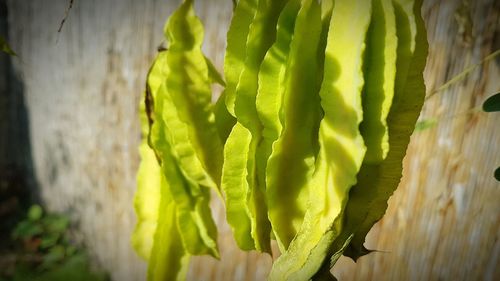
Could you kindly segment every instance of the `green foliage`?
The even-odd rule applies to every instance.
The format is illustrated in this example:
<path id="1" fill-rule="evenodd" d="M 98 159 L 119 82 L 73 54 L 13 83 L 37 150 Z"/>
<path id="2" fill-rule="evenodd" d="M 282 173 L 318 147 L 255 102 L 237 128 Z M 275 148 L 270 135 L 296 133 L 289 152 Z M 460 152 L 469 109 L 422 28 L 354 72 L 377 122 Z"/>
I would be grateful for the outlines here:
<path id="1" fill-rule="evenodd" d="M 482 106 L 483 111 L 488 112 L 499 112 L 500 110 L 500 93 L 496 93 L 485 100 Z M 494 176 L 497 181 L 500 181 L 500 167 L 499 167 L 494 171 Z"/>
<path id="2" fill-rule="evenodd" d="M 69 220 L 66 216 L 58 214 L 48 214 L 43 212 L 42 208 L 38 205 L 32 205 L 27 212 L 26 218 L 18 223 L 11 235 L 17 246 L 15 254 L 16 259 L 12 269 L 1 274 L 0 281 L 4 277 L 14 281 L 53 281 L 62 280 L 101 281 L 108 280 L 106 274 L 91 270 L 88 257 L 83 250 L 78 248 L 70 242 L 68 234 L 69 226 Z"/>
<path id="3" fill-rule="evenodd" d="M 17 55 L 11 48 L 7 42 L 4 37 L 0 36 L 0 51 L 1 51 L 9 55 L 13 56 L 17 56 Z"/>
<path id="4" fill-rule="evenodd" d="M 28 219 L 32 221 L 36 221 L 40 220 L 43 214 L 43 210 L 42 210 L 41 206 L 37 205 L 32 205 L 28 211 L 28 216 L 27 214 Z"/>
<path id="5" fill-rule="evenodd" d="M 425 131 L 426 130 L 434 127 L 438 124 L 438 120 L 433 118 L 429 119 L 426 119 L 419 121 L 416 123 L 414 131 L 417 132 Z"/>
<path id="6" fill-rule="evenodd" d="M 18 266 L 11 280 L 14 281 L 65 281 L 69 280 L 76 281 L 101 281 L 108 280 L 107 276 L 102 273 L 96 273 L 89 270 L 88 256 L 80 253 L 71 255 L 71 256 L 65 258 L 63 253 L 53 254 L 45 260 L 50 260 L 50 263 L 44 261 L 45 266 L 43 270 L 34 270 L 30 267 L 25 265 Z"/>
<path id="7" fill-rule="evenodd" d="M 53 214 L 47 214 L 43 215 L 43 209 L 38 205 L 32 205 L 27 212 L 27 218 L 19 223 L 13 231 L 12 236 L 15 239 L 31 239 L 36 236 L 40 236 L 41 246 L 46 247 L 56 244 L 66 231 L 69 225 L 69 219 L 65 216 Z"/>
<path id="8" fill-rule="evenodd" d="M 497 93 L 487 98 L 482 105 L 483 111 L 488 112 L 496 112 L 500 111 L 500 93 Z"/>

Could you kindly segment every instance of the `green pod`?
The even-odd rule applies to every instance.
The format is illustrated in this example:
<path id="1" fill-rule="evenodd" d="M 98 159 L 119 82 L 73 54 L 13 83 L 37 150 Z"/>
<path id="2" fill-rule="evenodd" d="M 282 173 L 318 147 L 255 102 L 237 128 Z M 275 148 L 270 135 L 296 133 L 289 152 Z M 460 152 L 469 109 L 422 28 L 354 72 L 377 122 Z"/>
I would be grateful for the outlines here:
<path id="1" fill-rule="evenodd" d="M 142 133 L 144 137 L 140 149 L 142 159 L 138 175 L 138 188 L 135 199 L 138 222 L 132 238 L 132 244 L 141 256 L 149 260 L 148 280 L 185 280 L 190 255 L 209 254 L 218 258 L 217 240 L 217 231 L 210 213 L 210 187 L 217 188 L 220 179 L 222 159 L 222 145 L 216 128 L 211 100 L 210 84 L 214 82 L 224 85 L 224 81 L 213 65 L 201 52 L 201 43 L 203 36 L 203 28 L 198 18 L 194 14 L 191 0 L 186 0 L 174 13 L 166 24 L 165 32 L 170 44 L 169 49 L 159 53 L 148 74 L 145 102 L 141 110 Z"/>
<path id="2" fill-rule="evenodd" d="M 224 63 L 224 74 L 227 82 L 223 91 L 216 104 L 215 113 L 216 123 L 221 140 L 225 143 L 232 129 L 236 122 L 234 108 L 236 96 L 236 87 L 243 69 L 246 55 L 246 48 L 248 35 L 250 26 L 255 16 L 257 10 L 258 0 L 242 0 L 235 4 L 232 20 L 227 35 L 227 42 Z"/>
<path id="3" fill-rule="evenodd" d="M 350 224 L 356 226 L 353 238 L 345 254 L 355 259 L 369 252 L 363 246 L 366 235 L 375 223 L 382 218 L 387 208 L 387 201 L 399 184 L 402 173 L 402 162 L 425 97 L 425 86 L 423 76 L 428 50 L 428 46 L 425 27 L 421 14 L 422 1 L 397 0 L 393 1 L 396 18 L 397 34 L 398 39 L 394 101 L 387 118 L 389 134 L 389 143 L 390 149 L 385 160 L 378 164 L 364 165 L 358 176 L 358 184 L 352 190 L 348 208 L 348 218 L 352 217 L 356 218 Z"/>
<path id="4" fill-rule="evenodd" d="M 250 213 L 251 229 L 251 235 L 254 241 L 255 249 L 265 252 L 270 252 L 270 238 L 271 228 L 267 216 L 267 209 L 265 199 L 264 178 L 257 178 L 256 150 L 261 138 L 261 127 L 256 108 L 256 99 L 258 84 L 258 72 L 265 54 L 275 40 L 276 32 L 275 28 L 279 15 L 285 4 L 286 0 L 261 0 L 258 4 L 256 15 L 249 28 L 246 50 L 245 63 L 239 79 L 235 94 L 236 96 L 234 109 L 236 118 L 240 129 L 233 129 L 228 138 L 227 142 L 236 142 L 233 138 L 244 143 L 248 143 L 248 152 L 245 156 L 239 153 L 235 155 L 234 151 L 229 151 L 226 143 L 224 155 L 224 161 L 229 161 L 228 157 L 232 157 L 233 166 L 224 165 L 222 179 L 222 187 L 225 192 L 238 193 L 247 190 L 246 200 L 246 204 Z M 234 174 L 246 176 L 246 180 L 238 180 L 243 185 L 234 185 L 235 181 L 231 179 Z M 238 171 L 232 170 L 228 167 L 241 167 L 246 164 L 246 171 Z M 239 205 L 241 202 L 226 200 L 226 206 L 233 204 Z M 239 228 L 238 224 L 232 224 L 233 230 Z M 247 150 L 240 147 L 240 150 Z"/>
<path id="5" fill-rule="evenodd" d="M 185 280 L 189 262 L 189 256 L 184 249 L 182 243 L 178 243 L 180 237 L 177 225 L 175 204 L 169 191 L 169 187 L 162 172 L 154 151 L 149 147 L 147 139 L 150 130 L 150 126 L 146 112 L 146 105 L 144 101 L 140 106 L 139 112 L 141 123 L 142 141 L 139 149 L 141 160 L 137 176 L 137 190 L 134 197 L 134 205 L 137 216 L 137 223 L 131 238 L 132 245 L 136 252 L 149 263 L 148 270 L 148 280 Z M 148 80 L 154 81 L 161 69 L 161 61 L 165 57 L 159 54 L 148 75 Z"/>
<path id="6" fill-rule="evenodd" d="M 160 53 L 152 68 L 148 77 L 148 89 L 154 102 L 150 142 L 156 154 L 176 205 L 176 219 L 181 235 L 182 244 L 187 252 L 192 255 L 209 254 L 218 258 L 217 241 L 217 232 L 209 209 L 210 194 L 209 187 L 217 187 L 217 183 L 212 179 L 217 179 L 220 170 L 221 144 L 214 121 L 210 98 L 210 82 L 221 80 L 214 72 L 214 68 L 210 66 L 200 50 L 203 33 L 201 24 L 194 14 L 191 1 L 185 1 L 171 16 L 166 26 L 166 32 L 171 44 L 168 50 Z M 179 62 L 185 63 L 179 66 Z"/>
<path id="7" fill-rule="evenodd" d="M 177 160 L 174 155 L 174 151 L 169 141 L 171 139 L 166 135 L 170 132 L 164 120 L 165 111 L 174 111 L 169 107 L 169 96 L 164 82 L 158 88 L 150 87 L 150 89 L 156 89 L 156 91 L 152 91 L 152 95 L 155 99 L 154 107 L 155 111 L 155 120 L 151 129 L 151 141 L 154 149 L 161 162 L 161 171 L 167 182 L 170 190 L 171 195 L 177 206 L 176 216 L 176 220 L 181 233 L 181 240 L 184 247 L 189 254 L 195 255 L 209 254 L 218 258 L 217 241 L 217 233 L 214 222 L 210 215 L 209 203 L 210 199 L 210 195 L 209 188 L 201 185 L 189 179 L 180 168 Z M 167 56 L 162 56 L 158 58 L 164 58 L 166 63 Z"/>
<path id="8" fill-rule="evenodd" d="M 176 222 L 177 211 L 177 207 L 169 191 L 169 186 L 164 175 L 161 174 L 161 195 L 160 204 L 158 210 L 158 217 L 157 228 L 154 237 L 154 242 L 149 260 L 147 281 L 155 281 L 174 280 L 181 281 L 185 280 L 189 266 L 190 255 L 185 250 L 182 243 L 177 242 L 181 239 L 179 229 Z"/>
<path id="9" fill-rule="evenodd" d="M 396 69 L 396 57 L 397 41 L 394 9 L 391 0 L 373 0 L 373 12 L 369 29 L 366 40 L 367 46 L 365 54 L 364 65 L 365 85 L 362 98 L 363 106 L 363 121 L 360 125 L 360 130 L 365 142 L 367 148 L 364 163 L 378 163 L 386 158 L 389 148 L 389 137 L 387 123 L 387 117 L 393 100 Z"/>
<path id="10" fill-rule="evenodd" d="M 138 222 L 132 236 L 132 244 L 137 253 L 149 262 L 148 271 L 148 280 L 185 280 L 189 262 L 189 257 L 182 244 L 178 242 L 180 238 L 176 217 L 176 206 L 169 192 L 169 187 L 161 171 L 154 152 L 148 145 L 145 137 L 143 139 L 140 148 L 141 161 L 137 177 L 138 187 L 135 195 L 134 202 L 138 218 Z M 141 112 L 141 117 L 143 126 L 143 136 L 147 135 L 148 127 L 144 109 L 142 105 Z"/>
<path id="11" fill-rule="evenodd" d="M 283 127 L 280 118 L 280 111 L 285 89 L 285 75 L 296 18 L 300 7 L 300 0 L 291 0 L 285 7 L 278 20 L 276 29 L 277 33 L 276 40 L 266 54 L 259 71 L 258 78 L 258 92 L 256 98 L 256 107 L 259 119 L 262 125 L 262 141 L 258 148 L 257 157 L 262 159 L 263 163 L 259 172 L 264 176 L 268 159 L 271 153 L 273 143 L 277 140 L 281 133 Z"/>
<path id="12" fill-rule="evenodd" d="M 134 195 L 134 207 L 137 218 L 137 222 L 131 237 L 131 242 L 132 246 L 139 256 L 146 260 L 149 260 L 154 239 L 154 234 L 156 230 L 158 218 L 158 209 L 160 204 L 161 192 L 161 172 L 154 151 L 148 145 L 146 136 L 149 134 L 149 127 L 144 103 L 140 103 L 140 108 L 139 113 L 141 121 L 142 140 L 139 149 L 140 156 L 141 160 L 137 174 L 137 189 Z"/>
<path id="13" fill-rule="evenodd" d="M 362 70 L 362 60 L 365 47 L 365 35 L 368 29 L 371 13 L 371 1 L 365 0 L 356 1 L 336 1 L 332 13 L 325 52 L 324 75 L 320 91 L 321 103 L 324 112 L 324 116 L 320 123 L 319 136 L 319 151 L 316 163 L 316 168 L 310 186 L 310 202 L 302 226 L 286 252 L 282 254 L 274 264 L 270 274 L 269 280 L 309 280 L 317 272 L 328 255 L 328 251 L 333 239 L 341 230 L 343 212 L 347 201 L 349 189 L 356 183 L 356 176 L 361 166 L 366 149 L 361 135 L 358 128 L 363 116 L 361 97 L 364 80 Z"/>
<path id="14" fill-rule="evenodd" d="M 177 207 L 176 221 L 181 234 L 181 243 L 189 254 L 194 255 L 198 255 L 209 254 L 215 257 L 219 256 L 217 248 L 217 231 L 213 220 L 210 215 L 210 210 L 209 206 L 210 196 L 209 188 L 198 184 L 190 180 L 184 174 L 178 165 L 178 162 L 172 154 L 173 149 L 169 143 L 166 134 L 168 130 L 165 123 L 161 117 L 161 113 L 165 111 L 163 102 L 166 98 L 165 86 L 163 83 L 156 95 L 155 109 L 158 117 L 153 125 L 151 133 L 154 148 L 161 160 L 161 171 L 169 186 L 171 195 Z"/>
<path id="15" fill-rule="evenodd" d="M 162 51 L 157 54 L 157 55 L 152 64 L 148 72 L 146 82 L 146 90 L 144 96 L 144 104 L 145 116 L 148 126 L 146 132 L 143 127 L 143 136 L 147 136 L 147 140 L 150 147 L 154 147 L 152 145 L 151 133 L 154 121 L 156 118 L 154 103 L 158 89 L 164 81 L 164 77 L 168 74 L 168 70 L 166 62 L 166 52 Z"/>
<path id="16" fill-rule="evenodd" d="M 150 95 L 153 102 L 155 101 L 158 90 L 165 80 L 165 78 L 168 74 L 167 55 L 166 51 L 160 51 L 157 55 L 152 64 L 149 70 L 146 81 L 146 86 L 147 90 L 146 95 Z M 150 111 L 155 109 L 153 108 L 148 109 L 147 107 L 155 104 L 146 104 L 146 112 Z"/>
<path id="17" fill-rule="evenodd" d="M 171 195 L 177 207 L 176 210 L 177 214 L 176 219 L 179 230 L 182 243 L 187 252 L 192 255 L 201 255 L 208 254 L 218 258 L 219 256 L 217 244 L 217 231 L 215 223 L 212 218 L 209 205 L 210 203 L 210 191 L 208 187 L 199 185 L 185 177 L 173 156 L 164 152 L 162 162 L 162 171 L 168 183 Z M 168 142 L 164 142 L 164 148 L 169 148 Z"/>
<path id="18" fill-rule="evenodd" d="M 186 0 L 170 17 L 165 27 L 165 34 L 170 46 L 166 52 L 166 61 L 169 74 L 166 78 L 164 85 L 166 93 L 163 101 L 164 105 L 162 116 L 166 126 L 166 135 L 172 148 L 172 152 L 185 176 L 197 184 L 218 189 L 222 165 L 222 144 L 215 123 L 215 118 L 211 101 L 211 71 L 201 50 L 203 38 L 203 25 L 193 11 L 192 0 Z"/>
<path id="19" fill-rule="evenodd" d="M 225 87 L 226 85 L 224 79 L 210 60 L 209 58 L 204 55 L 203 56 L 204 60 L 206 64 L 208 73 L 208 76 L 210 83 L 215 83 L 220 85 L 221 86 Z"/>
<path id="20" fill-rule="evenodd" d="M 251 139 L 245 134 L 243 134 L 245 129 L 241 124 L 237 123 L 232 129 L 231 134 L 234 136 L 228 138 L 225 144 L 224 151 L 224 158 L 222 180 L 222 189 L 225 195 L 226 215 L 228 223 L 233 231 L 233 235 L 237 243 L 240 248 L 247 251 L 255 249 L 255 245 L 252 233 L 252 228 L 251 211 L 248 205 L 247 197 L 250 192 L 247 180 L 247 171 L 246 167 L 249 147 Z"/>
<path id="21" fill-rule="evenodd" d="M 320 85 L 317 80 L 317 51 L 321 30 L 321 12 L 319 4 L 309 1 L 303 1 L 302 8 L 299 1 L 288 2 L 288 7 L 292 6 L 290 14 L 285 14 L 287 7 L 279 18 L 290 17 L 283 19 L 290 22 L 284 36 L 287 41 L 289 52 L 284 63 L 270 61 L 281 66 L 274 66 L 278 71 L 276 76 L 282 75 L 282 81 L 274 94 L 270 87 L 266 92 L 259 92 L 257 104 L 259 110 L 259 97 L 262 96 L 261 108 L 270 107 L 269 113 L 274 120 L 270 127 L 272 132 L 268 141 L 272 146 L 272 152 L 267 163 L 266 180 L 266 191 L 269 216 L 275 236 L 281 251 L 285 250 L 299 229 L 306 210 L 308 197 L 308 185 L 314 171 L 315 153 L 317 149 L 317 130 L 319 123 L 320 103 L 318 93 Z M 278 36 L 275 46 L 280 46 L 280 26 L 278 22 Z M 265 75 L 266 59 L 261 68 L 261 76 Z M 264 99 L 264 95 L 271 96 L 276 96 L 275 100 L 270 102 L 270 98 Z M 269 56 L 280 51 L 273 49 L 268 52 Z M 266 144 L 266 125 L 264 125 L 264 144 Z M 299 112 L 307 112 L 307 114 L 296 114 Z M 289 18 L 296 18 L 295 25 L 293 20 Z M 264 87 L 265 83 L 259 84 Z M 273 79 L 272 76 L 266 79 Z"/>
<path id="22" fill-rule="evenodd" d="M 222 91 L 222 93 L 217 100 L 214 108 L 215 122 L 222 144 L 224 145 L 232 129 L 235 124 L 235 119 L 229 112 L 225 104 L 225 99 L 226 93 Z"/>
<path id="23" fill-rule="evenodd" d="M 344 215 L 344 221 L 341 233 L 339 233 L 329 250 L 331 257 L 330 262 L 325 261 L 323 273 L 327 273 L 344 251 L 349 244 L 354 235 L 355 230 L 366 216 L 368 202 L 358 202 L 359 196 L 357 190 L 364 180 L 359 178 L 368 169 L 380 162 L 386 157 L 389 150 L 387 118 L 394 94 L 394 88 L 396 69 L 397 45 L 395 12 L 391 0 L 373 0 L 372 16 L 366 39 L 366 49 L 364 57 L 364 70 L 365 84 L 362 97 L 363 107 L 363 121 L 359 127 L 367 148 L 366 154 L 358 176 L 358 184 L 351 189 L 349 198 Z M 375 196 L 371 190 L 364 190 L 364 200 L 369 200 Z M 369 181 L 375 181 L 370 176 Z M 314 277 L 319 280 L 319 275 Z"/>
<path id="24" fill-rule="evenodd" d="M 259 0 L 240 0 L 236 5 L 227 35 L 227 43 L 224 64 L 224 73 L 227 84 L 224 93 L 225 102 L 229 113 L 233 116 L 235 116 L 234 107 L 235 105 L 236 95 L 235 91 L 242 72 L 244 68 L 247 49 L 247 43 L 250 27 L 256 14 Z"/>
<path id="25" fill-rule="evenodd" d="M 139 112 L 142 139 L 139 150 L 141 160 L 137 174 L 137 189 L 134 195 L 134 206 L 137 218 L 137 223 L 131 238 L 132 245 L 136 252 L 145 260 L 149 260 L 154 239 L 154 235 L 157 225 L 161 194 L 161 170 L 154 150 L 150 147 L 151 143 L 151 130 L 155 116 L 153 102 L 160 86 L 167 72 L 166 65 L 166 53 L 160 52 L 155 59 L 147 75 L 146 90 L 144 94 L 145 99 L 140 103 Z"/>

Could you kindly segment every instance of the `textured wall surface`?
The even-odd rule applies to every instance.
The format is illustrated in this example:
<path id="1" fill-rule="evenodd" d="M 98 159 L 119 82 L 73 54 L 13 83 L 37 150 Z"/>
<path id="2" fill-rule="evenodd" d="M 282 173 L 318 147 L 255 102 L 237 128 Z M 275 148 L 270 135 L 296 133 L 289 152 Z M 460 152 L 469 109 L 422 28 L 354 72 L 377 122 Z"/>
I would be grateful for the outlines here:
<path id="1" fill-rule="evenodd" d="M 137 109 L 147 68 L 161 41 L 163 22 L 180 1 L 161 0 L 76 0 L 61 33 L 56 32 L 70 0 L 8 0 L 10 41 L 19 56 L 15 61 L 17 74 L 22 81 L 28 111 L 34 169 L 42 197 L 50 209 L 68 213 L 75 221 L 96 262 L 110 272 L 114 280 L 143 280 L 146 266 L 133 252 L 128 242 L 135 222 L 132 205 L 138 156 L 137 147 L 140 139 Z M 500 118 L 499 113 L 482 113 L 470 109 L 478 107 L 487 96 L 500 89 L 499 62 L 498 58 L 475 68 L 467 77 L 427 99 L 421 119 L 437 121 L 437 125 L 414 134 L 405 163 L 404 177 L 401 185 L 390 201 L 387 215 L 369 234 L 367 246 L 381 251 L 362 258 L 356 264 L 343 258 L 333 271 L 340 280 L 500 280 L 500 184 L 493 179 L 493 171 L 500 163 Z M 425 76 L 429 94 L 457 74 L 499 48 L 500 2 L 492 0 L 466 1 L 429 1 L 425 2 L 423 11 L 428 30 L 430 52 Z M 221 262 L 203 257 L 194 259 L 188 280 L 263 280 L 269 269 L 272 258 L 255 253 L 243 253 L 237 249 L 227 226 L 223 224 L 224 214 L 219 202 L 214 202 L 214 214 L 220 223 Z M 206 28 L 205 51 L 220 70 L 223 62 L 226 32 L 231 15 L 231 0 L 200 0 L 195 3 Z"/>

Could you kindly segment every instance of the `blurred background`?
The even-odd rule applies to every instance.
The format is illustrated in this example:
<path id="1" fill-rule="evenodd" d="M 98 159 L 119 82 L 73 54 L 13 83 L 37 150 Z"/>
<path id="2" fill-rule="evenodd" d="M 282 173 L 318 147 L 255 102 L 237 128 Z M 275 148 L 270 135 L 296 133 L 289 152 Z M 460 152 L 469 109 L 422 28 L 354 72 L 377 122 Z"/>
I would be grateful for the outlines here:
<path id="1" fill-rule="evenodd" d="M 135 175 L 139 161 L 138 148 L 140 137 L 138 110 L 147 70 L 163 38 L 162 29 L 166 18 L 181 1 L 177 0 L 0 0 L 0 35 L 8 41 L 17 56 L 0 55 L 0 241 L 0 270 L 9 267 L 4 255 L 14 246 L 5 245 L 17 220 L 22 219 L 30 203 L 41 203 L 46 211 L 62 214 L 69 222 L 70 240 L 84 248 L 92 267 L 107 272 L 112 280 L 145 280 L 146 265 L 133 251 L 129 242 L 135 219 L 132 200 L 135 189 Z M 398 189 L 390 200 L 386 216 L 370 232 L 365 246 L 379 251 L 359 259 L 357 263 L 346 258 L 339 261 L 333 271 L 339 280 L 500 280 L 500 184 L 492 175 L 500 163 L 500 113 L 485 113 L 478 109 L 487 97 L 500 90 L 500 57 L 482 60 L 500 48 L 500 0 L 424 0 L 423 15 L 428 30 L 429 54 L 425 74 L 428 96 L 404 163 L 404 176 Z M 271 257 L 254 252 L 245 253 L 237 249 L 229 229 L 224 222 L 224 211 L 219 202 L 213 201 L 213 213 L 219 222 L 221 261 L 205 257 L 193 258 L 188 280 L 265 280 L 272 261 Z M 232 13 L 232 0 L 198 0 L 195 5 L 206 29 L 204 51 L 222 71 L 226 33 Z M 466 69 L 470 71 L 445 89 L 439 87 Z M 66 13 L 67 18 L 62 29 L 57 32 Z"/>

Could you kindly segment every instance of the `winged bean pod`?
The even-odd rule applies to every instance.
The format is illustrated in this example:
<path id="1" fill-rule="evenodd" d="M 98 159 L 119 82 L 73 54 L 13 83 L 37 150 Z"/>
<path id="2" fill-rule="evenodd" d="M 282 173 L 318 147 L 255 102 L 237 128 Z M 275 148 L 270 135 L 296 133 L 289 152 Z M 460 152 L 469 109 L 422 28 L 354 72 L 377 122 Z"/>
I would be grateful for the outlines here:
<path id="1" fill-rule="evenodd" d="M 358 176 L 358 185 L 353 189 L 352 200 L 352 209 L 357 209 L 357 213 L 363 211 L 366 215 L 362 222 L 356 223 L 358 227 L 347 254 L 355 259 L 367 252 L 363 245 L 367 233 L 377 221 L 381 219 L 387 208 L 387 201 L 399 184 L 402 172 L 402 162 L 415 124 L 424 101 L 425 93 L 425 87 L 423 76 L 428 49 L 425 27 L 420 13 L 422 1 L 399 0 L 393 1 L 396 18 L 397 34 L 398 39 L 395 86 L 395 93 L 394 100 L 387 119 L 390 149 L 385 160 L 378 165 L 367 165 Z"/>
<path id="2" fill-rule="evenodd" d="M 242 70 L 243 72 L 247 50 L 247 42 L 250 27 L 256 14 L 259 0 L 239 0 L 236 6 L 227 35 L 227 44 L 224 63 L 224 72 L 227 83 L 224 93 L 225 102 L 228 110 L 232 116 L 235 116 L 234 107 L 236 96 L 235 92 Z"/>
<path id="3" fill-rule="evenodd" d="M 256 103 L 258 72 L 265 54 L 275 40 L 276 32 L 275 28 L 280 13 L 286 3 L 284 0 L 261 0 L 258 4 L 256 15 L 250 26 L 247 41 L 247 50 L 244 67 L 240 76 L 236 90 L 235 108 L 234 109 L 237 122 L 235 126 L 229 136 L 227 142 L 232 143 L 234 138 L 243 143 L 248 143 L 248 153 L 235 155 L 233 151 L 229 151 L 226 144 L 223 160 L 228 161 L 228 157 L 233 157 L 232 161 L 234 165 L 223 165 L 222 186 L 227 193 L 229 189 L 236 189 L 235 193 L 247 190 L 246 205 L 249 211 L 251 224 L 251 235 L 256 249 L 265 252 L 270 252 L 270 237 L 271 229 L 267 214 L 264 183 L 265 179 L 257 177 L 256 149 L 261 139 L 261 132 L 262 128 L 257 114 Z M 246 180 L 234 181 L 232 175 L 246 176 Z M 242 203 L 235 201 L 226 200 L 226 206 Z M 231 168 L 240 168 L 246 165 L 246 170 L 231 170 Z M 233 229 L 239 228 L 239 224 L 232 224 Z M 243 185 L 233 185 L 238 182 Z"/>
<path id="4" fill-rule="evenodd" d="M 371 12 L 371 1 L 365 0 L 357 1 L 336 1 L 332 13 L 325 52 L 324 75 L 320 91 L 321 103 L 324 112 L 324 116 L 320 124 L 319 135 L 319 153 L 316 163 L 316 169 L 311 183 L 309 205 L 301 228 L 287 250 L 274 264 L 270 274 L 270 280 L 308 280 L 317 272 L 328 254 L 328 249 L 333 240 L 334 234 L 340 232 L 341 220 L 350 187 L 356 183 L 356 175 L 360 168 L 366 150 L 358 128 L 362 118 L 362 110 L 361 93 L 364 82 L 362 68 L 362 60 L 365 47 L 365 36 L 369 24 Z"/>
<path id="5" fill-rule="evenodd" d="M 266 180 L 266 189 L 269 212 L 269 216 L 275 236 L 282 251 L 286 249 L 300 227 L 307 206 L 308 196 L 308 186 L 314 170 L 315 155 L 317 144 L 317 129 L 319 125 L 319 116 L 320 108 L 318 91 L 319 85 L 316 75 L 318 70 L 316 61 L 318 44 L 321 31 L 321 18 L 319 5 L 310 1 L 302 1 L 303 5 L 298 13 L 289 49 L 289 53 L 284 69 L 283 93 L 278 98 L 278 111 L 274 113 L 280 124 L 277 128 L 277 139 L 272 145 L 272 152 L 267 163 Z M 286 8 L 279 19 L 285 15 Z M 297 114 L 302 111 L 308 114 Z M 268 95 L 272 95 L 272 91 L 269 91 Z M 273 51 L 272 47 L 268 54 Z M 297 5 L 296 10 L 301 6 Z"/>
<path id="6" fill-rule="evenodd" d="M 203 38 L 203 25 L 194 13 L 192 0 L 186 0 L 170 17 L 165 27 L 165 35 L 170 45 L 166 52 L 168 69 L 170 74 L 166 76 L 165 86 L 166 90 L 164 110 L 162 114 L 167 130 L 166 134 L 172 147 L 173 153 L 186 177 L 199 184 L 217 189 L 219 185 L 222 165 L 222 144 L 215 123 L 215 119 L 211 102 L 211 93 L 209 69 L 201 49 Z"/>

